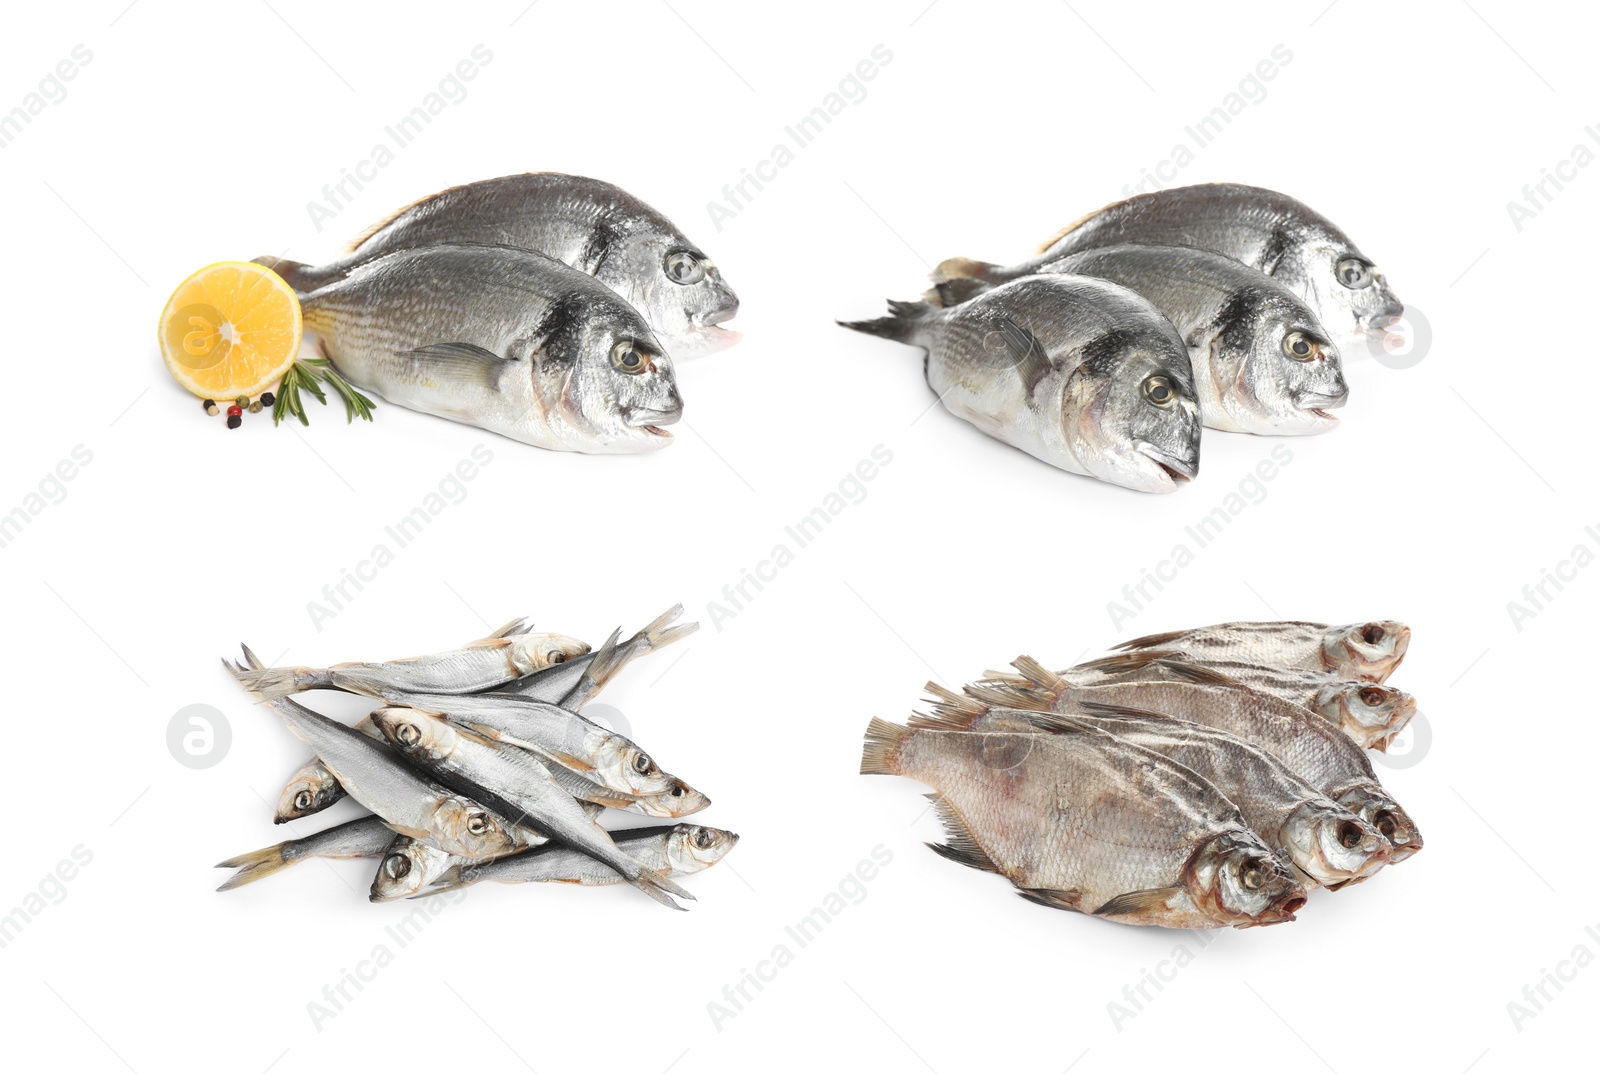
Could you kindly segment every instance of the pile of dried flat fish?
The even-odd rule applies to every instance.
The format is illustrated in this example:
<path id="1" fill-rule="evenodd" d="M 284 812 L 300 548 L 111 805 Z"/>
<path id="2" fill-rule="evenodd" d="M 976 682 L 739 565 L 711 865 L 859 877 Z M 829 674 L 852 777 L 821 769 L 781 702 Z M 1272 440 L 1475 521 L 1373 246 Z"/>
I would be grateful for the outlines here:
<path id="1" fill-rule="evenodd" d="M 1029 901 L 1131 924 L 1190 928 L 1245 927 L 1291 921 L 1316 886 L 1338 891 L 1416 853 L 1424 844 L 1414 821 L 1380 784 L 1364 749 L 1385 749 L 1417 712 L 1411 696 L 1382 684 L 1408 650 L 1410 630 L 1394 621 L 1333 626 L 1301 622 L 1231 623 L 1135 639 L 1113 655 L 1055 673 L 1027 656 L 957 692 L 929 683 L 932 708 L 900 726 L 874 717 L 866 733 L 861 772 L 907 776 L 935 788 L 929 796 L 946 829 L 945 843 L 928 845 L 947 858 L 1007 877 Z"/>
<path id="2" fill-rule="evenodd" d="M 986 433 L 1057 467 L 1141 491 L 1167 492 L 1198 473 L 1201 427 L 1257 434 L 1312 434 L 1332 429 L 1349 394 L 1336 340 L 1383 333 L 1404 311 L 1383 275 L 1335 224 L 1285 194 L 1237 184 L 1205 184 L 1140 195 L 1093 212 L 1052 237 L 1034 258 L 1009 267 L 965 258 L 950 258 L 933 271 L 934 287 L 918 302 L 890 302 L 890 317 L 841 324 L 918 347 L 926 351 L 925 376 L 945 407 Z"/>
<path id="3" fill-rule="evenodd" d="M 694 898 L 673 880 L 710 867 L 728 853 L 739 837 L 731 832 L 685 823 L 608 831 L 598 820 L 607 808 L 674 820 L 706 808 L 710 799 L 667 771 L 626 736 L 583 716 L 580 710 L 632 660 L 692 633 L 697 624 L 677 624 L 680 604 L 625 641 L 616 630 L 598 650 L 560 634 L 534 633 L 522 618 L 463 648 L 408 659 L 327 666 L 264 668 L 246 646 L 243 664 L 225 664 L 247 690 L 278 714 L 315 755 L 289 778 L 275 810 L 277 824 L 310 816 L 348 795 L 372 815 L 224 861 L 218 865 L 239 870 L 218 890 L 230 890 L 309 858 L 375 857 L 381 860 L 370 892 L 373 901 L 439 893 L 486 880 L 508 883 L 630 884 L 664 905 L 681 910 L 672 897 Z M 318 688 L 371 697 L 379 707 L 352 728 L 293 701 L 291 695 Z"/>
<path id="4" fill-rule="evenodd" d="M 359 237 L 344 256 L 319 268 L 277 257 L 258 257 L 297 290 L 308 336 L 345 380 L 400 406 L 481 427 L 539 447 L 595 453 L 636 452 L 660 449 L 673 441 L 664 427 L 680 419 L 682 407 L 671 357 L 717 350 L 739 339 L 722 325 L 737 313 L 738 300 L 711 259 L 662 214 L 611 183 L 556 173 L 529 173 L 458 186 L 406 206 Z"/>

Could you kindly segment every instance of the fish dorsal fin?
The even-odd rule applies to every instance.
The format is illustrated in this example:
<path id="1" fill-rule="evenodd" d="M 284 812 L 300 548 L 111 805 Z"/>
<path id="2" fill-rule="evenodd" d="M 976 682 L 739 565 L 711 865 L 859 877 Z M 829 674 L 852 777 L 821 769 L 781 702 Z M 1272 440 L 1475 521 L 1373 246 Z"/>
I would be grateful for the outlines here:
<path id="1" fill-rule="evenodd" d="M 513 362 L 477 345 L 464 342 L 441 342 L 420 347 L 403 353 L 403 357 L 427 366 L 427 378 L 437 383 L 497 391 L 500 377 Z"/>
<path id="2" fill-rule="evenodd" d="M 394 211 L 366 228 L 348 243 L 345 248 L 345 253 L 356 253 L 379 232 L 388 227 L 408 212 L 425 203 L 441 197 L 458 188 L 453 188 L 420 197 Z"/>
<path id="3" fill-rule="evenodd" d="M 1094 915 L 1108 917 L 1167 910 L 1167 902 L 1184 891 L 1181 887 L 1174 887 L 1146 889 L 1124 893 L 1113 898 L 1094 911 Z"/>
<path id="4" fill-rule="evenodd" d="M 1099 215 L 1110 211 L 1132 200 L 1128 198 L 1113 202 L 1079 217 L 1056 232 L 1037 248 L 1036 253 L 1041 254 L 1048 253 L 1052 247 L 1068 235 Z"/>
<path id="5" fill-rule="evenodd" d="M 1154 664 L 1161 663 L 1164 659 L 1183 656 L 1184 654 L 1170 650 L 1149 650 L 1136 652 L 1119 653 L 1080 664 L 1064 673 L 1070 675 L 1072 671 L 1085 671 L 1110 674 L 1141 670 Z"/>
<path id="6" fill-rule="evenodd" d="M 938 793 L 929 793 L 927 797 L 945 828 L 945 844 L 927 843 L 930 848 L 942 856 L 977 870 L 997 873 L 1001 871 L 984 850 L 965 822 L 947 802 Z"/>
<path id="7" fill-rule="evenodd" d="M 1079 702 L 1079 707 L 1090 715 L 1143 720 L 1158 720 L 1169 723 L 1175 718 L 1156 711 L 1129 706 L 1095 701 Z"/>
<path id="8" fill-rule="evenodd" d="M 932 712 L 927 714 L 914 714 L 908 722 L 911 727 L 930 730 L 960 731 L 968 729 L 974 721 L 986 712 L 987 707 L 938 683 L 930 681 L 923 687 L 931 700 L 933 707 Z"/>
<path id="9" fill-rule="evenodd" d="M 1018 894 L 1028 901 L 1051 908 L 1075 912 L 1085 912 L 1081 905 L 1082 893 L 1076 889 L 1019 888 Z"/>
<path id="10" fill-rule="evenodd" d="M 1238 680 L 1213 669 L 1190 663 L 1182 659 L 1161 659 L 1156 663 L 1175 678 L 1192 684 L 1230 686 L 1240 686 L 1245 685 Z"/>
<path id="11" fill-rule="evenodd" d="M 1021 379 L 1027 394 L 1031 397 L 1038 384 L 1053 371 L 1054 367 L 1042 344 L 1033 332 L 1009 316 L 1001 316 L 996 323 L 1009 358 Z"/>
<path id="12" fill-rule="evenodd" d="M 1125 652 L 1137 649 L 1164 648 L 1172 642 L 1184 636 L 1188 631 L 1172 631 L 1148 635 L 1124 642 L 1114 647 L 1117 651 Z"/>

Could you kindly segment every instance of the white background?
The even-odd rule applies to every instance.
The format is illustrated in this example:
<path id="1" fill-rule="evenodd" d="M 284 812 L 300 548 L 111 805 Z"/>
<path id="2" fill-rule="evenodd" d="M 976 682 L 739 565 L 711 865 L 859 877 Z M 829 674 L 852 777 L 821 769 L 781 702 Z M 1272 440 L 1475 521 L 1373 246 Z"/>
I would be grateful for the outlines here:
<path id="1" fill-rule="evenodd" d="M 80 444 L 93 459 L 0 555 L 8 674 L 8 823 L 0 912 L 21 904 L 77 845 L 93 858 L 0 952 L 0 1002 L 12 1064 L 112 1070 L 418 1069 L 877 1070 L 1404 1069 L 1494 1071 L 1587 1066 L 1600 969 L 1586 968 L 1519 1030 L 1506 1005 L 1595 936 L 1593 626 L 1600 571 L 1583 572 L 1519 630 L 1505 607 L 1600 523 L 1594 496 L 1593 250 L 1600 168 L 1589 167 L 1517 231 L 1505 204 L 1572 153 L 1595 114 L 1594 19 L 1538 3 L 1399 4 L 819 3 L 781 9 L 734 3 L 355 5 L 110 2 L 14 11 L 0 46 L 2 111 L 82 43 L 94 59 L 0 154 L 12 347 L 0 508 L 9 512 Z M 1435 736 L 1424 760 L 1385 775 L 1429 840 L 1421 856 L 1344 894 L 1316 896 L 1294 925 L 1195 938 L 1045 911 L 921 848 L 938 830 L 913 782 L 855 774 L 867 717 L 904 718 L 930 675 L 956 685 L 1025 651 L 1058 666 L 1136 633 L 1274 615 L 1332 621 L 1402 617 L 1416 632 L 1397 684 L 1419 695 Z M 1270 453 L 1273 441 L 1207 432 L 1200 480 L 1170 497 L 1142 496 L 1049 469 L 930 406 L 916 352 L 834 327 L 918 292 L 929 263 L 956 254 L 1014 261 L 1065 222 L 1116 198 L 1281 43 L 1294 58 L 1177 181 L 1239 180 L 1291 192 L 1342 225 L 1432 326 L 1431 351 L 1410 369 L 1351 359 L 1352 400 L 1336 433 L 1289 442 L 1293 463 L 1147 607 L 1115 629 L 1107 608 Z M 233 434 L 165 377 L 152 330 L 170 288 L 205 262 L 274 252 L 316 262 L 391 208 L 454 183 L 540 168 L 603 176 L 667 212 L 716 259 L 743 301 L 738 348 L 679 365 L 687 417 L 671 450 L 639 458 L 550 454 L 384 404 L 369 427 L 320 409 L 304 432 L 252 416 Z M 224 896 L 213 861 L 284 838 L 266 805 L 305 750 L 217 666 L 239 640 L 295 664 L 393 657 L 463 642 L 517 614 L 596 642 L 681 600 L 704 629 L 677 649 L 640 663 L 607 695 L 649 750 L 716 800 L 701 819 L 744 835 L 728 862 L 689 882 L 700 902 L 674 915 L 625 889 L 476 888 L 402 949 L 384 931 L 416 906 L 367 903 L 371 862 L 316 863 Z M 416 542 L 318 631 L 307 608 L 480 443 L 494 458 Z M 894 56 L 854 103 L 719 232 L 705 210 L 880 43 Z M 306 209 L 480 43 L 494 58 L 442 114 L 319 233 Z M 812 546 L 716 631 L 707 608 L 880 443 L 894 458 Z M 215 705 L 231 724 L 232 747 L 214 768 L 191 771 L 168 754 L 167 722 L 188 704 Z M 881 844 L 894 859 L 805 950 L 784 935 Z M 394 957 L 335 1017 L 316 1023 L 307 1008 L 384 943 Z M 1182 943 L 1199 954 L 1130 1020 L 1107 1010 Z M 795 957 L 730 1020 L 707 1009 L 782 942 Z"/>

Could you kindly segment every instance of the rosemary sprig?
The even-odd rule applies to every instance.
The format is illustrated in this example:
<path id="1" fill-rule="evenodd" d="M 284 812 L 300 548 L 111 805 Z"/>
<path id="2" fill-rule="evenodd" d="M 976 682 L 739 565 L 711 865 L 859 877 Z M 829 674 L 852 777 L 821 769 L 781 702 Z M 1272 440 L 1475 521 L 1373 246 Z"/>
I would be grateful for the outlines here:
<path id="1" fill-rule="evenodd" d="M 323 405 L 327 405 L 327 397 L 318 381 L 324 381 L 334 389 L 346 406 L 348 423 L 358 417 L 371 422 L 374 404 L 351 385 L 333 368 L 327 359 L 299 359 L 285 372 L 273 405 L 274 425 L 280 423 L 286 415 L 294 415 L 305 427 L 310 425 L 300 393 L 303 389 Z"/>

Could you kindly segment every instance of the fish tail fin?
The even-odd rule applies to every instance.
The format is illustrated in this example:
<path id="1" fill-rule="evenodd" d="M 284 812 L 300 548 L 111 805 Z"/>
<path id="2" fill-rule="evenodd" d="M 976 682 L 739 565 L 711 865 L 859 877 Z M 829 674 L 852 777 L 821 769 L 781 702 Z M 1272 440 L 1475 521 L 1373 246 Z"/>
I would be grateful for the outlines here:
<path id="1" fill-rule="evenodd" d="M 936 308 L 933 304 L 919 301 L 913 302 L 888 300 L 890 316 L 860 321 L 839 321 L 840 326 L 853 330 L 909 344 L 920 325 Z"/>
<path id="2" fill-rule="evenodd" d="M 930 681 L 923 686 L 932 704 L 932 712 L 914 714 L 908 721 L 908 726 L 913 729 L 952 731 L 967 731 L 973 722 L 987 712 L 987 707 L 971 697 Z"/>
<path id="3" fill-rule="evenodd" d="M 288 843 L 280 843 L 273 846 L 235 856 L 218 863 L 216 868 L 232 868 L 238 871 L 215 890 L 221 891 L 231 890 L 272 875 L 295 863 L 296 859 L 287 856 L 285 852 Z"/>
<path id="4" fill-rule="evenodd" d="M 998 264 L 962 257 L 953 257 L 940 262 L 933 271 L 930 278 L 937 284 L 960 280 L 992 281 L 1001 268 Z"/>
<path id="5" fill-rule="evenodd" d="M 673 895 L 693 901 L 695 897 L 662 874 L 649 870 L 641 870 L 638 876 L 626 879 L 628 883 L 642 891 L 653 899 L 672 909 L 686 910 L 672 899 Z"/>
<path id="6" fill-rule="evenodd" d="M 938 308 L 951 308 L 991 289 L 991 285 L 983 281 L 974 279 L 957 279 L 937 283 L 923 295 L 923 302 Z"/>
<path id="7" fill-rule="evenodd" d="M 326 671 L 321 669 L 282 667 L 258 669 L 240 669 L 234 673 L 245 689 L 264 701 L 276 700 L 303 691 L 331 684 Z"/>
<path id="8" fill-rule="evenodd" d="M 911 728 L 873 717 L 866 732 L 860 769 L 861 774 L 898 774 L 898 755 L 901 748 L 913 733 Z"/>
<path id="9" fill-rule="evenodd" d="M 253 259 L 253 263 L 263 265 L 279 275 L 298 293 L 305 294 L 320 288 L 337 277 L 323 269 L 293 260 L 269 255 L 265 255 Z"/>
<path id="10" fill-rule="evenodd" d="M 683 613 L 684 607 L 682 603 L 678 603 L 640 630 L 637 636 L 647 644 L 649 651 L 656 651 L 699 630 L 699 624 L 695 622 L 673 625 L 674 621 Z"/>
<path id="11" fill-rule="evenodd" d="M 1058 693 L 1069 688 L 1071 684 L 1059 674 L 1046 668 L 1033 657 L 1023 654 L 1012 662 L 1012 667 L 1029 683 L 1043 690 Z"/>

